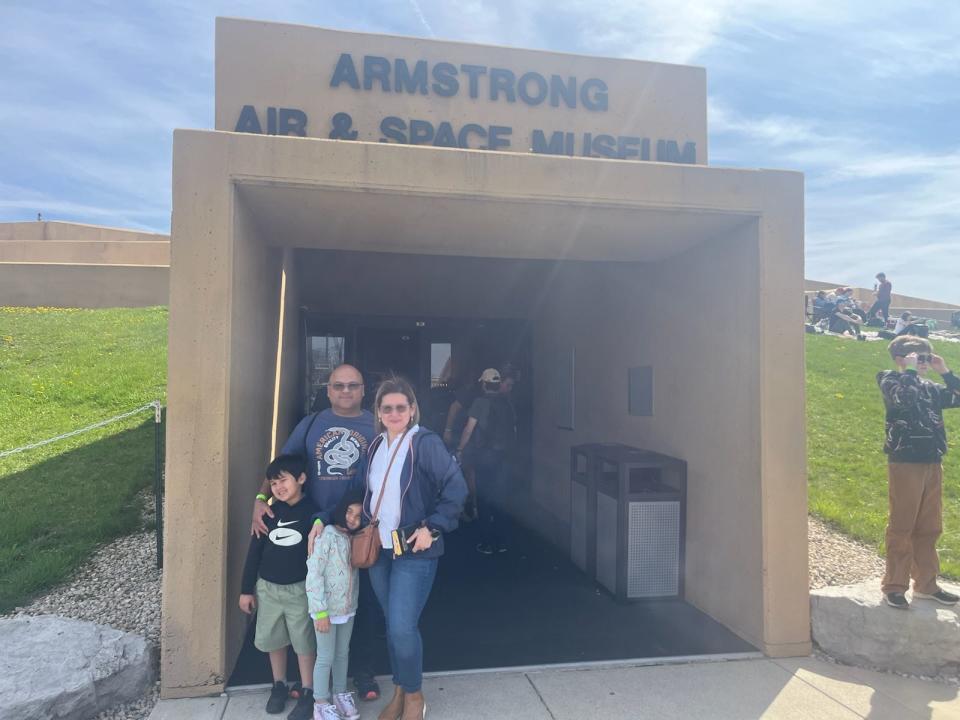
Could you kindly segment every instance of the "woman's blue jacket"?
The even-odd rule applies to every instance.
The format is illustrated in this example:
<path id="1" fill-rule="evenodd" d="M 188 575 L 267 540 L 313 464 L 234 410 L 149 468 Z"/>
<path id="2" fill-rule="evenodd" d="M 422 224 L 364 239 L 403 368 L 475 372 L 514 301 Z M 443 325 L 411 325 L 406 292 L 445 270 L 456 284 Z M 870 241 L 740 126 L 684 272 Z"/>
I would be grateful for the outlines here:
<path id="1" fill-rule="evenodd" d="M 432 558 L 441 556 L 444 551 L 444 533 L 456 530 L 468 492 L 460 467 L 439 436 L 430 430 L 420 428 L 412 437 L 410 451 L 407 455 L 401 475 L 402 480 L 400 528 L 422 525 L 441 533 L 428 550 L 403 556 L 417 558 Z M 382 435 L 374 439 L 367 453 L 366 488 L 364 503 L 364 517 L 368 522 L 372 515 L 369 476 L 370 460 L 383 440 Z"/>

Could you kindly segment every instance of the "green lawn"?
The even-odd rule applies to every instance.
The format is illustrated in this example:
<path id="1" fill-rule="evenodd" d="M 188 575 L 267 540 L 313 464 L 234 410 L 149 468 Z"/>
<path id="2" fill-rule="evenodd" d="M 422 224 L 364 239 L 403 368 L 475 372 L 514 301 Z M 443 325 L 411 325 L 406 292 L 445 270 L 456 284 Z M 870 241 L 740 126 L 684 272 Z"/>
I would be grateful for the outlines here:
<path id="1" fill-rule="evenodd" d="M 0 452 L 83 427 L 159 399 L 165 402 L 167 309 L 163 308 L 91 310 L 0 308 Z M 0 612 L 7 611 L 63 579 L 101 543 L 139 529 L 142 524 L 133 497 L 153 482 L 153 415 L 146 413 L 116 424 L 0 460 Z"/>
<path id="2" fill-rule="evenodd" d="M 883 342 L 860 343 L 829 336 L 806 335 L 808 469 L 810 510 L 845 532 L 881 550 L 887 514 L 886 458 L 882 451 L 884 427 L 884 407 L 875 377 L 879 370 L 893 367 Z M 944 412 L 951 451 L 944 460 L 944 534 L 940 543 L 942 568 L 945 574 L 960 578 L 960 420 L 959 409 Z M 935 343 L 935 351 L 946 359 L 948 366 L 960 371 L 960 344 Z M 939 376 L 932 372 L 931 379 L 940 381 Z"/>

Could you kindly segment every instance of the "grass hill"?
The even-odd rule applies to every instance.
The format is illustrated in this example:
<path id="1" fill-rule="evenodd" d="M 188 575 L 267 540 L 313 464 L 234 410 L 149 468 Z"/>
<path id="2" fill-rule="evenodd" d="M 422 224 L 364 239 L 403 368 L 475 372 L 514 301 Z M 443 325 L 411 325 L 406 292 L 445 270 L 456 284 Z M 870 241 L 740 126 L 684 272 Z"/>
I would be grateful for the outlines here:
<path id="1" fill-rule="evenodd" d="M 135 495 L 152 484 L 154 473 L 154 430 L 152 413 L 144 412 L 136 417 L 32 450 L 0 459 L 0 612 L 8 611 L 69 575 L 100 544 L 143 527 Z M 157 400 L 165 401 L 167 309 L 163 308 L 92 310 L 0 307 L 0 452 L 82 428 Z"/>

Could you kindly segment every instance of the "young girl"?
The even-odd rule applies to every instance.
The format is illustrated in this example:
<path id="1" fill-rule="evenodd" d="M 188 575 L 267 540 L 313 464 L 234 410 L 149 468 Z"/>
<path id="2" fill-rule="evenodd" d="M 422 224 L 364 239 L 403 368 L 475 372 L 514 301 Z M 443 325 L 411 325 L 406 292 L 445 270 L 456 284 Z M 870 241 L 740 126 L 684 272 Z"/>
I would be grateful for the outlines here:
<path id="1" fill-rule="evenodd" d="M 361 526 L 363 491 L 347 491 L 337 506 L 315 545 L 314 552 L 307 560 L 306 589 L 310 614 L 315 626 L 317 642 L 317 659 L 314 671 L 314 720 L 357 720 L 360 716 L 352 694 L 346 691 L 349 646 L 357 607 L 359 589 L 358 572 L 350 563 L 350 534 Z"/>

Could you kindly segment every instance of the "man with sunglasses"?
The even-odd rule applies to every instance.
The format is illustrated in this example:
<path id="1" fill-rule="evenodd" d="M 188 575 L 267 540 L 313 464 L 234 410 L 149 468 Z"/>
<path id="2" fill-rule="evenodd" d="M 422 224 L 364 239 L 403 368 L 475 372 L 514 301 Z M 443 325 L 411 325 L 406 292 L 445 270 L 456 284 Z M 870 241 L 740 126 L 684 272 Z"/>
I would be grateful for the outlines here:
<path id="1" fill-rule="evenodd" d="M 361 407 L 364 394 L 364 381 L 359 369 L 344 363 L 333 370 L 327 384 L 327 396 L 330 402 L 330 408 L 307 415 L 296 426 L 281 449 L 281 454 L 297 454 L 305 457 L 307 478 L 304 486 L 307 496 L 319 510 L 308 538 L 308 555 L 312 555 L 314 543 L 342 497 L 349 490 L 362 489 L 368 447 L 375 434 L 373 414 Z M 351 643 L 351 663 L 354 668 L 354 681 L 361 699 L 372 700 L 379 696 L 379 688 L 373 679 L 372 668 L 376 629 L 379 619 L 368 614 L 377 607 L 365 570 L 361 575 L 361 598 Z M 268 531 L 263 520 L 264 515 L 274 516 L 268 504 L 270 486 L 265 481 L 254 503 L 251 533 L 258 536 Z"/>
<path id="2" fill-rule="evenodd" d="M 886 533 L 886 570 L 882 583 L 882 591 L 889 606 L 900 609 L 910 608 L 905 595 L 913 576 L 913 598 L 933 600 L 945 605 L 956 605 L 960 597 L 938 587 L 939 561 L 935 545 L 942 531 L 942 457 L 948 451 L 942 409 L 960 407 L 960 380 L 949 370 L 941 357 L 933 353 L 930 342 L 920 337 L 899 336 L 887 346 L 897 369 L 879 372 L 877 378 L 886 406 L 886 429 L 884 451 L 888 457 L 889 518 Z M 924 377 L 930 369 L 940 374 L 946 385 L 934 383 Z"/>

